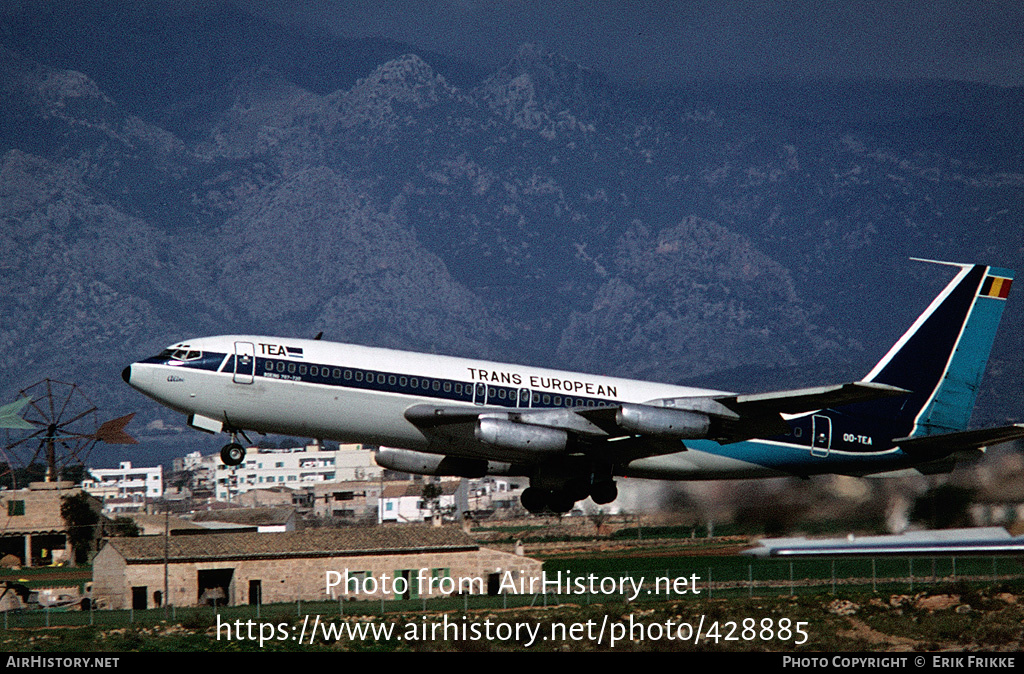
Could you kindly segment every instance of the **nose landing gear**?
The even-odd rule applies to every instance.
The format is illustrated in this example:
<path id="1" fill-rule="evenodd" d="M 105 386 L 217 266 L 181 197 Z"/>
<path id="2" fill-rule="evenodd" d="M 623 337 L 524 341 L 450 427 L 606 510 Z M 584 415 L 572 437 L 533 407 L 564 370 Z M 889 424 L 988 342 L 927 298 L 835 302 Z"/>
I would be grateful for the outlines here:
<path id="1" fill-rule="evenodd" d="M 224 464 L 230 466 L 238 466 L 244 461 L 246 453 L 245 447 L 237 442 L 237 437 L 233 432 L 231 438 L 231 442 L 224 446 L 220 451 L 220 456 Z"/>

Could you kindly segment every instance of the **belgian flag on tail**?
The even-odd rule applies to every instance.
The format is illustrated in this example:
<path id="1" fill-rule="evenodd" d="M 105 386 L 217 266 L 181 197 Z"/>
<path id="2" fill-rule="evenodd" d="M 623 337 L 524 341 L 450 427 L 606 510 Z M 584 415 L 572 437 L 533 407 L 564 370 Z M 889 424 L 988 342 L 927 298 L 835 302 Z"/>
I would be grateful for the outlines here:
<path id="1" fill-rule="evenodd" d="M 992 297 L 1003 299 L 1007 298 L 1013 279 L 996 276 L 987 276 L 985 279 L 981 289 L 980 296 Z"/>

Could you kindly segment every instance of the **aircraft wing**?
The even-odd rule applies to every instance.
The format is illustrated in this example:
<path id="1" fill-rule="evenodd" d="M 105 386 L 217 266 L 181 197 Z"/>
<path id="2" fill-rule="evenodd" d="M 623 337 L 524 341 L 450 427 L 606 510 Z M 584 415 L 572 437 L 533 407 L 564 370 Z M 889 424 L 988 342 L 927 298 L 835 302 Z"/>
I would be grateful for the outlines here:
<path id="1" fill-rule="evenodd" d="M 784 434 L 790 430 L 782 415 L 789 414 L 796 415 L 839 406 L 908 394 L 906 389 L 878 383 L 860 381 L 843 384 L 751 394 L 726 395 L 706 397 L 663 399 L 648 403 L 660 407 L 690 410 L 706 414 L 715 421 L 712 434 L 706 436 L 725 444 L 753 438 Z"/>
<path id="2" fill-rule="evenodd" d="M 1008 426 L 986 429 L 964 431 L 915 437 L 899 438 L 892 442 L 908 453 L 926 455 L 930 454 L 939 455 L 945 455 L 956 451 L 975 450 L 1001 443 L 1024 438 L 1024 424 L 1017 424 Z"/>
<path id="3" fill-rule="evenodd" d="M 561 452 L 586 451 L 608 441 L 640 440 L 616 443 L 617 453 L 628 453 L 631 459 L 686 450 L 680 439 L 711 439 L 724 443 L 788 432 L 789 428 L 782 415 L 805 412 L 846 404 L 905 394 L 905 389 L 868 382 L 856 382 L 848 384 L 747 395 L 716 395 L 662 399 L 641 403 L 620 403 L 598 407 L 545 408 L 541 409 L 492 406 L 455 406 L 424 404 L 414 405 L 404 412 L 406 419 L 427 433 L 452 441 L 473 439 L 498 448 L 484 456 L 497 460 L 538 460 Z"/>
<path id="4" fill-rule="evenodd" d="M 716 398 L 719 402 L 741 414 L 796 414 L 848 404 L 862 402 L 910 393 L 906 389 L 874 382 L 859 381 L 845 384 L 754 394 L 740 395 Z"/>

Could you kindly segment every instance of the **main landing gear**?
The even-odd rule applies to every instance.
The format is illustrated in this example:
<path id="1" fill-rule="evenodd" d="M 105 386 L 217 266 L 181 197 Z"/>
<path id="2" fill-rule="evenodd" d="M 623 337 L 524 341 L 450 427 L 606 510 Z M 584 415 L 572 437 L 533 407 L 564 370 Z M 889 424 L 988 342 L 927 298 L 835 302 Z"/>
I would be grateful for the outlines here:
<path id="1" fill-rule="evenodd" d="M 523 491 L 520 502 L 529 513 L 539 514 L 547 510 L 560 514 L 568 513 L 575 506 L 576 502 L 589 497 L 598 505 L 610 503 L 617 498 L 617 486 L 613 480 L 606 480 L 589 484 L 582 481 L 569 481 L 558 489 L 547 489 L 532 486 Z"/>
<path id="2" fill-rule="evenodd" d="M 246 454 L 245 447 L 237 442 L 237 434 L 231 433 L 231 442 L 224 446 L 220 451 L 220 456 L 224 464 L 232 467 L 240 465 L 244 461 Z"/>

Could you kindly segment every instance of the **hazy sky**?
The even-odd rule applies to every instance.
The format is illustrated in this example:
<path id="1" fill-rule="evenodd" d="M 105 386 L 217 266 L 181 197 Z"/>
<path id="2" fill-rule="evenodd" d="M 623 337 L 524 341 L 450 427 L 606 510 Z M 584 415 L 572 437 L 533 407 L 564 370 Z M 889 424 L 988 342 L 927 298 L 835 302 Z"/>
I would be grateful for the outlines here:
<path id="1" fill-rule="evenodd" d="M 1008 86 L 1024 86 L 1024 3 L 1020 0 L 698 0 L 647 1 L 467 0 L 321 0 L 313 3 L 294 0 L 239 0 L 239 4 L 267 17 L 288 22 L 311 23 L 346 36 L 378 35 L 496 67 L 508 61 L 522 42 L 536 43 L 619 80 L 663 80 L 716 78 L 720 76 L 763 77 L 803 75 L 832 77 L 937 78 L 964 80 Z"/>

